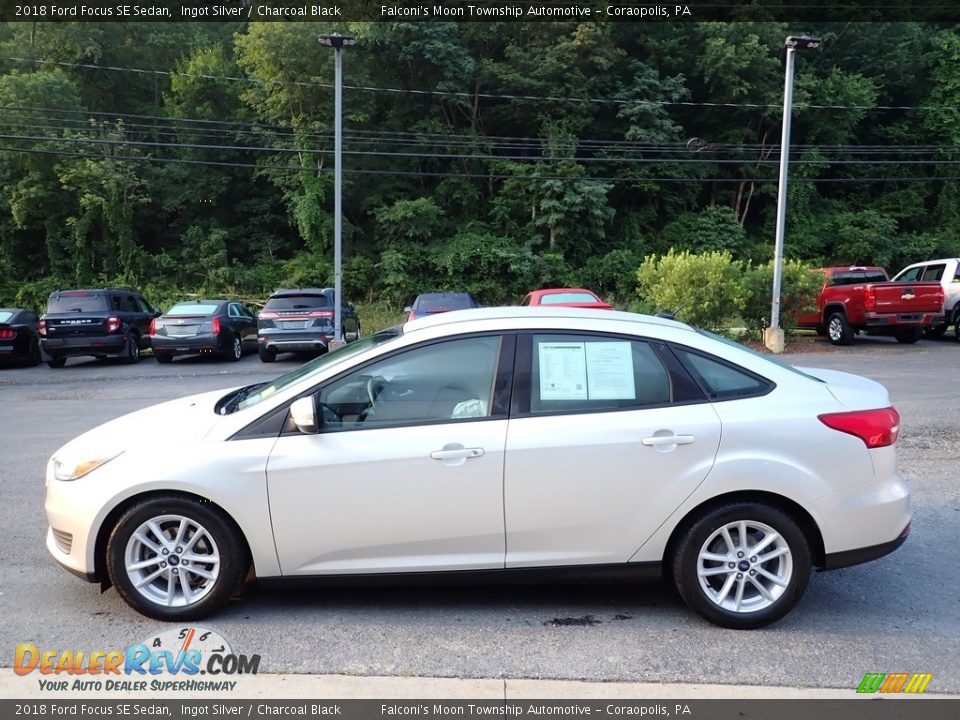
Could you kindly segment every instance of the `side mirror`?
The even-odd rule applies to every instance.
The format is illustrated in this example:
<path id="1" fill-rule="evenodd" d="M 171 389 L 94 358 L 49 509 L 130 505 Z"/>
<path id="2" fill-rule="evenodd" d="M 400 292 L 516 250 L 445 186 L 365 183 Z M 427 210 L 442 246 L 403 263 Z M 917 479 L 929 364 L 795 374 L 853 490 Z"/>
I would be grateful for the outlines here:
<path id="1" fill-rule="evenodd" d="M 311 395 L 297 400 L 292 403 L 290 407 L 290 412 L 292 420 L 300 432 L 304 434 L 317 434 L 319 430 L 319 426 L 316 411 L 314 399 Z"/>
<path id="2" fill-rule="evenodd" d="M 412 312 L 412 307 L 410 306 L 406 306 L 403 310 L 404 313 L 408 313 Z"/>

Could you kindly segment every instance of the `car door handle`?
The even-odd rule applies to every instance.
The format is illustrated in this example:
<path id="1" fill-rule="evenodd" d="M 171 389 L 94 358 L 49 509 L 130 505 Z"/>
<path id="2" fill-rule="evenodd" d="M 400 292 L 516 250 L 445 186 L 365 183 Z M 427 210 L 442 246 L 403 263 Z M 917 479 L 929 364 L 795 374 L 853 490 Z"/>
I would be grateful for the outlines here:
<path id="1" fill-rule="evenodd" d="M 641 443 L 646 446 L 650 446 L 654 447 L 658 446 L 679 445 L 690 444 L 694 442 L 695 437 L 691 435 L 663 435 L 661 436 L 653 436 L 642 438 Z"/>
<path id="2" fill-rule="evenodd" d="M 431 458 L 436 460 L 467 459 L 481 457 L 484 453 L 484 449 L 477 447 L 472 448 L 463 448 L 439 450 L 431 452 Z"/>

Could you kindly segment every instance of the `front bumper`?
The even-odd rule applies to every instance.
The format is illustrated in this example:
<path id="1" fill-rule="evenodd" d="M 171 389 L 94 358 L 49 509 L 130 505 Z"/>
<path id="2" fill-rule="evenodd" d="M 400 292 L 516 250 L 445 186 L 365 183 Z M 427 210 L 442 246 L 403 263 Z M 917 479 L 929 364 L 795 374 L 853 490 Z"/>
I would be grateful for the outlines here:
<path id="1" fill-rule="evenodd" d="M 61 338 L 45 338 L 41 340 L 41 350 L 47 357 L 67 357 L 93 355 L 102 355 L 123 354 L 127 348 L 127 336 L 123 334 L 112 335 L 75 337 Z"/>

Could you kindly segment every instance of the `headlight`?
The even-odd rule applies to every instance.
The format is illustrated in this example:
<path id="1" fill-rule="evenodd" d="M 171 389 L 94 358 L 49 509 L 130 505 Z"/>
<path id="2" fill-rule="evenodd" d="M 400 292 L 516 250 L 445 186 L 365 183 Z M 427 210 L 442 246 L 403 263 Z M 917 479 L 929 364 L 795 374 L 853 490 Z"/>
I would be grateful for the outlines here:
<path id="1" fill-rule="evenodd" d="M 112 455 L 96 458 L 81 460 L 82 461 L 54 459 L 54 476 L 57 480 L 64 481 L 70 481 L 78 479 L 84 476 L 123 453 L 121 452 Z"/>

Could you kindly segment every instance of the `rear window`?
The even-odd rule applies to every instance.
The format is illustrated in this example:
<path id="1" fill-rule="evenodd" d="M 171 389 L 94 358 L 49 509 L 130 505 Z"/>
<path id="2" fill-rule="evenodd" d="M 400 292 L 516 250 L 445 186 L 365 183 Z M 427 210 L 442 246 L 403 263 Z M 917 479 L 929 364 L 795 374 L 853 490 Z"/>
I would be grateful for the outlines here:
<path id="1" fill-rule="evenodd" d="M 428 295 L 419 297 L 416 304 L 416 309 L 426 311 L 447 310 L 464 309 L 474 307 L 467 295 L 457 294 L 459 295 Z"/>
<path id="2" fill-rule="evenodd" d="M 14 313 L 7 311 L 0 311 L 0 323 L 5 323 L 9 321 L 13 317 Z"/>
<path id="3" fill-rule="evenodd" d="M 868 283 L 883 283 L 889 280 L 883 272 L 875 271 L 867 271 L 864 275 L 864 281 Z"/>
<path id="4" fill-rule="evenodd" d="M 567 292 L 565 293 L 554 293 L 541 296 L 540 304 L 544 305 L 566 303 L 588 303 L 597 302 L 597 298 L 589 293 L 583 293 Z"/>
<path id="5" fill-rule="evenodd" d="M 264 310 L 289 310 L 322 308 L 328 307 L 332 305 L 326 296 L 322 295 L 289 295 L 280 297 L 270 298 L 264 306 Z"/>
<path id="6" fill-rule="evenodd" d="M 48 298 L 47 313 L 84 312 L 92 312 L 108 310 L 106 298 L 103 294 L 72 292 L 65 292 Z"/>
<path id="7" fill-rule="evenodd" d="M 188 304 L 178 304 L 169 309 L 166 314 L 168 316 L 191 316 L 195 315 L 206 316 L 212 315 L 216 312 L 218 305 L 214 304 L 186 303 Z"/>

